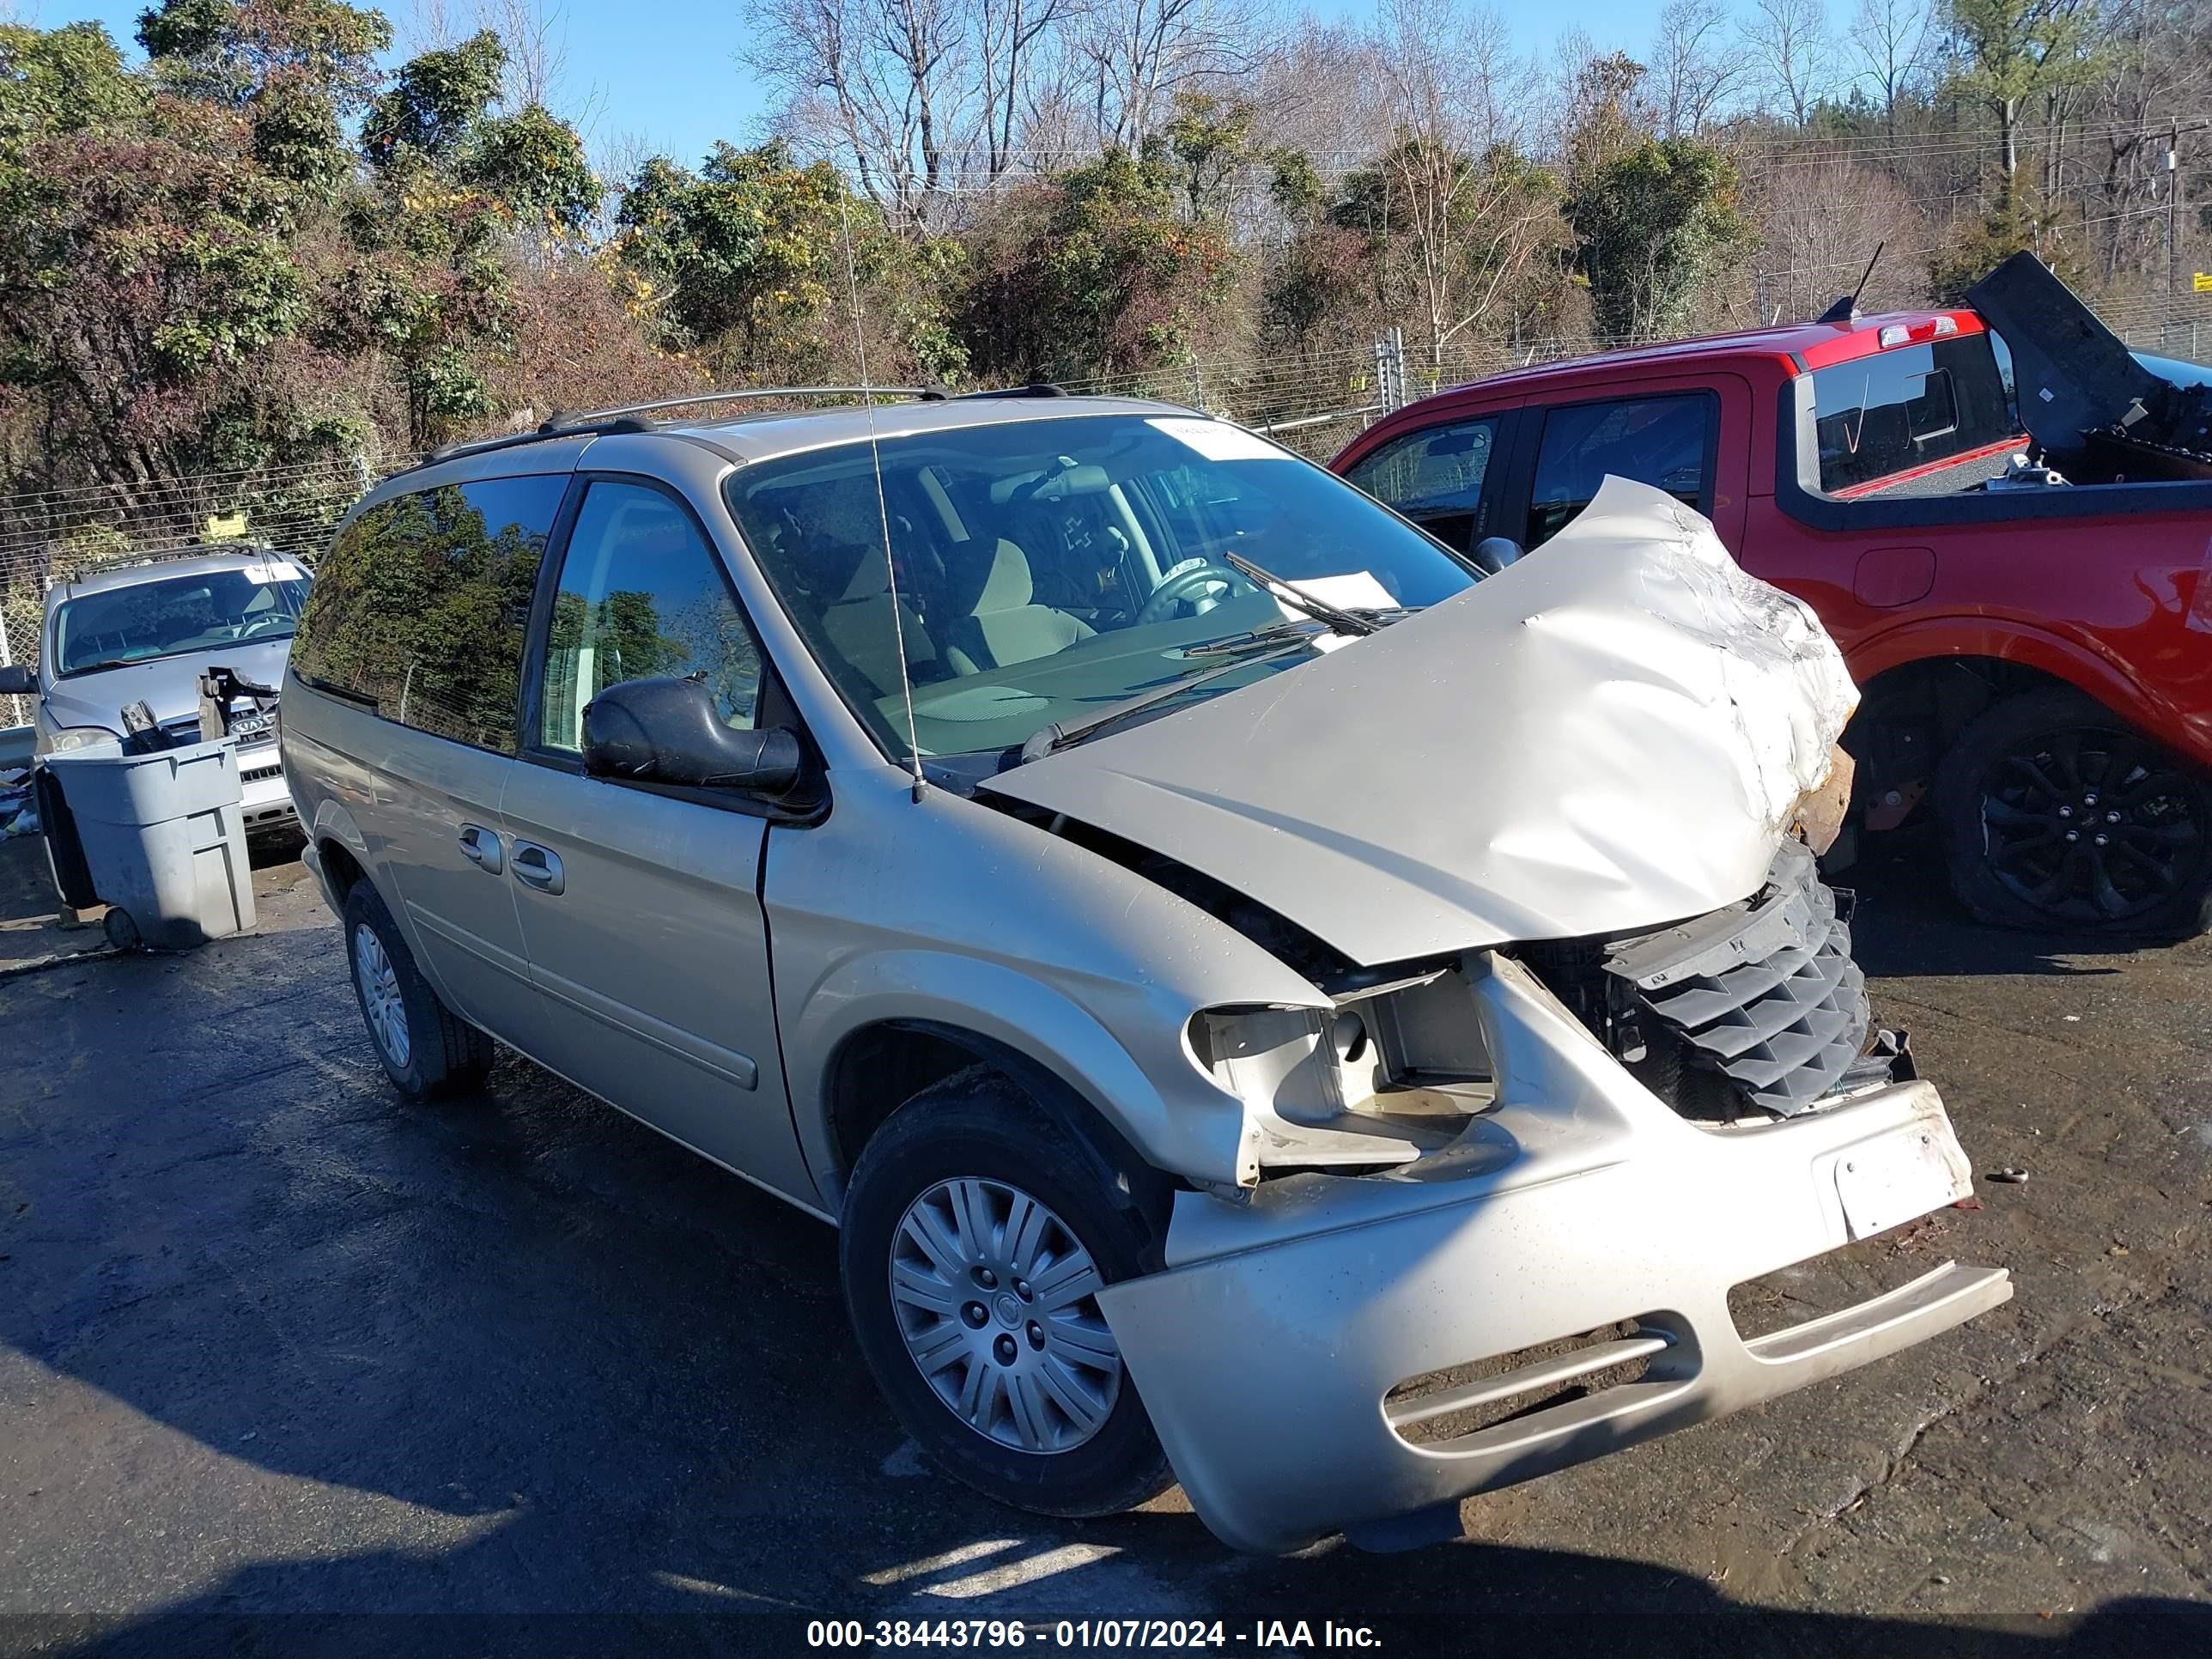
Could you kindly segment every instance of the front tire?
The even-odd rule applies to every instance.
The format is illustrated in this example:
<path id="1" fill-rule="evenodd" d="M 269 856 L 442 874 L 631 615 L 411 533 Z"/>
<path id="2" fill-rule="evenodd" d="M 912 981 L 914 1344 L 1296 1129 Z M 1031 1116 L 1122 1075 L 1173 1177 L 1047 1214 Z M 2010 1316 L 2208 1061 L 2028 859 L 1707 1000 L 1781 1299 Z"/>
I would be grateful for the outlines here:
<path id="1" fill-rule="evenodd" d="M 1127 1167 L 999 1074 L 978 1066 L 932 1087 L 902 1105 L 867 1144 L 852 1176 L 841 1232 L 841 1268 L 848 1307 L 863 1355 L 905 1431 L 952 1476 L 999 1502 L 1037 1514 L 1083 1518 L 1121 1511 L 1157 1495 L 1171 1480 L 1165 1457 L 1095 1299 L 1097 1289 L 1160 1266 L 1164 1195 L 1152 1171 Z"/>
<path id="2" fill-rule="evenodd" d="M 2008 927 L 2113 935 L 2195 936 L 2212 923 L 2212 779 L 2091 699 L 2066 688 L 2052 688 L 2008 697 L 1967 724 L 1938 768 L 1934 797 L 1954 892 L 1977 920 Z"/>
<path id="3" fill-rule="evenodd" d="M 380 896 L 368 880 L 362 879 L 349 890 L 343 912 L 349 967 L 357 1000 L 374 1048 L 395 1087 L 410 1101 L 426 1100 L 480 1087 L 495 1057 L 490 1037 L 450 1011 L 422 976 Z"/>

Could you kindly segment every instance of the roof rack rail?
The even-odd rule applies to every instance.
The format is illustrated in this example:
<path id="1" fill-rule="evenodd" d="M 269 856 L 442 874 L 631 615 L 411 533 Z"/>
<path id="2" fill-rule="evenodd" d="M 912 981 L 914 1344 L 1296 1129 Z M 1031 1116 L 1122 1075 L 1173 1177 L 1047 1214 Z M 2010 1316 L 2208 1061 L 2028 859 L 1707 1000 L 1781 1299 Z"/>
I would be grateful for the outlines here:
<path id="1" fill-rule="evenodd" d="M 660 424 L 647 417 L 654 411 L 707 404 L 808 397 L 854 398 L 875 395 L 925 398 L 944 396 L 936 387 L 839 386 L 752 388 L 708 392 L 580 411 L 556 411 L 532 430 L 492 438 L 456 441 L 430 451 L 424 461 L 428 464 L 562 437 L 651 432 Z"/>
<path id="2" fill-rule="evenodd" d="M 997 389 L 990 389 L 957 394 L 959 400 L 986 398 L 1060 398 L 1072 395 L 1065 388 L 1048 381 L 1033 381 L 1019 386 Z"/>

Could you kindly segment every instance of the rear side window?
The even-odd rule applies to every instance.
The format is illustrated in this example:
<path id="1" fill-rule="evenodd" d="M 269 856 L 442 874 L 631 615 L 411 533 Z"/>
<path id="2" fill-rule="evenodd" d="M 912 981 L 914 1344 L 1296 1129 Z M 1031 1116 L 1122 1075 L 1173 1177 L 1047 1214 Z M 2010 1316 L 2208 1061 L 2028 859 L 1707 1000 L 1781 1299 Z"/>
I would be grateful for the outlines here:
<path id="1" fill-rule="evenodd" d="M 1496 443 L 1499 416 L 1487 416 L 1433 428 L 1391 441 L 1353 465 L 1346 473 L 1347 480 L 1463 552 L 1471 544 Z"/>
<path id="2" fill-rule="evenodd" d="M 2004 381 L 1988 336 L 1979 335 L 1896 348 L 1813 372 L 1821 487 L 1830 493 L 1857 487 L 2007 441 L 2016 434 Z"/>
<path id="3" fill-rule="evenodd" d="M 345 527 L 318 567 L 291 658 L 295 669 L 309 684 L 373 705 L 379 715 L 428 733 L 507 755 L 516 751 L 519 684 L 527 623 L 540 565 L 568 480 L 563 475 L 475 481 L 398 496 L 366 510 Z"/>
<path id="4" fill-rule="evenodd" d="M 1704 511 L 1711 489 L 1711 459 L 1716 401 L 1709 392 L 1691 392 L 1558 407 L 1547 411 L 1534 477 L 1526 546 L 1532 549 L 1558 533 L 1594 499 L 1605 477 L 1616 475 L 1656 487 Z"/>

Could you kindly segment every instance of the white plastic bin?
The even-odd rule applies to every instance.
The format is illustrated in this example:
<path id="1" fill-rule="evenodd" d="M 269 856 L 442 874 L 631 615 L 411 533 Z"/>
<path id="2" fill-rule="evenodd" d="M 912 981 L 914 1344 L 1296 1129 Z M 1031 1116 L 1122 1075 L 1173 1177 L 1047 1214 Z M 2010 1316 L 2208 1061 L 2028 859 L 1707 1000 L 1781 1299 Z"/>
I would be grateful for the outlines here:
<path id="1" fill-rule="evenodd" d="M 105 926 L 112 942 L 184 948 L 253 928 L 257 920 L 243 819 L 235 743 L 225 738 L 147 754 L 126 754 L 119 743 L 101 744 L 45 757 L 71 815 L 97 896 L 111 908 Z"/>

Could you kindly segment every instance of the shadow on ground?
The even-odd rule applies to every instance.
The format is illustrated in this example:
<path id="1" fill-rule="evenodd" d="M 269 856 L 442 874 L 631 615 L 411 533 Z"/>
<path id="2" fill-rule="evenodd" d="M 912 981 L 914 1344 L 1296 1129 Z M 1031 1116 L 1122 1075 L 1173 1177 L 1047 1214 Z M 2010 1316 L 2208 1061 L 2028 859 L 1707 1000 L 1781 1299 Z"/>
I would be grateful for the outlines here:
<path id="1" fill-rule="evenodd" d="M 1968 917 L 1950 892 L 1938 845 L 1930 830 L 1917 827 L 1876 838 L 1863 859 L 1830 880 L 1856 893 L 1859 907 L 1853 919 L 1854 953 L 1869 976 L 1898 978 L 1985 975 L 2109 975 L 2117 970 L 2110 965 L 2079 963 L 2073 957 L 2124 956 L 2171 947 L 2172 939 L 2139 936 L 2094 936 L 2016 931 L 1979 925 Z"/>

